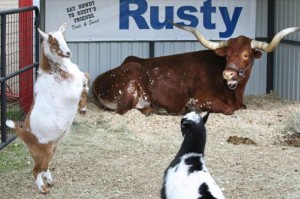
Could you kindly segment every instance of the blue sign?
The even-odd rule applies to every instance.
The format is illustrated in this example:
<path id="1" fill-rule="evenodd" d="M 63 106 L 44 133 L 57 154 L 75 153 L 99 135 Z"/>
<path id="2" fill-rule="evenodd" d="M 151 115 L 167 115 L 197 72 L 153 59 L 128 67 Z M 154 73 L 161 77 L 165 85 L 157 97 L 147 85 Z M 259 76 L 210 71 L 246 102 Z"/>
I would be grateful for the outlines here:
<path id="1" fill-rule="evenodd" d="M 200 22 L 205 29 L 212 30 L 216 30 L 216 22 L 212 21 L 212 17 L 216 12 L 220 12 L 222 17 L 222 21 L 226 27 L 225 31 L 219 33 L 219 38 L 226 38 L 231 37 L 235 29 L 241 13 L 244 8 L 237 6 L 233 8 L 233 13 L 229 13 L 228 8 L 223 6 L 217 7 L 212 5 L 212 0 L 206 0 L 203 4 L 199 9 L 197 7 L 184 5 L 175 10 L 173 6 L 166 6 L 163 8 L 158 7 L 160 6 L 149 6 L 146 0 L 120 0 L 120 5 L 119 26 L 120 30 L 125 29 L 129 30 L 129 21 L 131 17 L 134 20 L 136 25 L 139 29 L 153 29 L 157 30 L 166 29 L 174 29 L 173 25 L 169 21 L 175 22 L 181 25 L 187 25 L 196 28 Z M 146 11 L 150 13 L 150 20 L 149 24 L 146 20 L 145 15 Z M 134 10 L 129 8 L 133 5 L 137 6 Z M 179 20 L 175 21 L 173 16 L 176 15 Z M 200 12 L 203 18 L 198 18 Z M 161 13 L 160 9 L 165 9 Z M 164 16 L 160 16 L 163 12 Z"/>

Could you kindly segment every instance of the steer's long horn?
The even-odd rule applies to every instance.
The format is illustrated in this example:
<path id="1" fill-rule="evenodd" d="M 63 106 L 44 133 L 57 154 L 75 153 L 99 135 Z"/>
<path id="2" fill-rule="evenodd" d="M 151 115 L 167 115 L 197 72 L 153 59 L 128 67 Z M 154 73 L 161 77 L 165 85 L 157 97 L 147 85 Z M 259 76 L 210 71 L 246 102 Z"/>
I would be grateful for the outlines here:
<path id="1" fill-rule="evenodd" d="M 266 52 L 270 52 L 274 51 L 274 50 L 278 45 L 282 38 L 289 34 L 300 30 L 300 27 L 292 27 L 290 28 L 284 29 L 279 32 L 275 35 L 270 43 L 263 42 L 254 40 L 253 41 L 252 39 L 251 46 L 253 49 L 258 49 L 262 50 Z"/>
<path id="2" fill-rule="evenodd" d="M 179 25 L 171 22 L 173 25 L 179 28 L 190 32 L 195 35 L 195 36 L 202 45 L 209 49 L 214 50 L 222 47 L 226 47 L 228 45 L 227 42 L 228 41 L 213 42 L 208 40 L 197 30 L 193 28 L 192 27 Z"/>

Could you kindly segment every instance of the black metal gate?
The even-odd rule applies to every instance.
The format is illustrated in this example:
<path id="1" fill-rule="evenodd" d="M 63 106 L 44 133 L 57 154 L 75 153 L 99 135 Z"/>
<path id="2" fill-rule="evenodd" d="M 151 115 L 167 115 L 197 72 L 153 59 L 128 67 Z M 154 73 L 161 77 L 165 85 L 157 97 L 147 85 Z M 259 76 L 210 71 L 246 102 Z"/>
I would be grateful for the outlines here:
<path id="1" fill-rule="evenodd" d="M 6 127 L 6 121 L 8 118 L 17 122 L 22 121 L 29 110 L 33 99 L 33 84 L 36 77 L 36 73 L 39 61 L 39 38 L 37 29 L 40 24 L 40 17 L 38 8 L 34 6 L 32 7 L 28 7 L 16 9 L 0 11 L 0 24 L 1 28 L 0 35 L 1 40 L 0 49 L 0 70 L 1 78 L 0 76 L 1 88 L 0 94 L 1 100 L 1 108 L 0 118 L 1 122 L 0 126 L 1 134 L 0 150 L 3 148 L 16 138 L 16 136 L 13 130 Z"/>

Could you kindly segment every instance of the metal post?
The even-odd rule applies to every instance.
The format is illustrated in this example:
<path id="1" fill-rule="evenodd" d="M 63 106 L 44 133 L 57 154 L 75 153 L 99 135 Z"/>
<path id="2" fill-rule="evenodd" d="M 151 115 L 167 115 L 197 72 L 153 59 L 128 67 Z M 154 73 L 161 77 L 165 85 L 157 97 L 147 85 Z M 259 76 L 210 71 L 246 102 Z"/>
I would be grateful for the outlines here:
<path id="1" fill-rule="evenodd" d="M 5 80 L 6 72 L 6 15 L 2 15 L 1 18 L 1 61 L 1 79 L 3 79 L 1 82 L 1 99 L 2 97 L 1 104 L 1 128 L 2 126 L 1 133 L 1 138 L 2 142 L 6 142 L 7 141 L 6 128 L 6 87 L 6 78 Z"/>
<path id="2" fill-rule="evenodd" d="M 155 42 L 154 41 L 150 41 L 149 44 L 149 57 L 152 58 L 155 56 Z"/>
<path id="3" fill-rule="evenodd" d="M 274 90 L 274 52 L 272 52 L 267 54 L 267 86 L 266 84 L 267 93 L 269 93 Z M 274 30 L 275 12 L 275 1 L 273 0 L 268 0 L 268 31 L 267 35 L 268 39 L 268 42 L 270 42 L 274 36 L 275 30 Z"/>
<path id="4" fill-rule="evenodd" d="M 35 61 L 38 65 L 39 61 L 39 57 L 40 59 L 39 54 L 40 51 L 39 46 L 39 33 L 37 28 L 41 27 L 40 26 L 40 14 L 38 9 L 35 9 L 35 25 L 34 23 L 35 27 L 34 26 L 35 30 L 35 46 L 36 44 L 35 49 Z M 38 68 L 37 66 L 35 69 L 35 79 L 37 78 L 37 74 Z"/>

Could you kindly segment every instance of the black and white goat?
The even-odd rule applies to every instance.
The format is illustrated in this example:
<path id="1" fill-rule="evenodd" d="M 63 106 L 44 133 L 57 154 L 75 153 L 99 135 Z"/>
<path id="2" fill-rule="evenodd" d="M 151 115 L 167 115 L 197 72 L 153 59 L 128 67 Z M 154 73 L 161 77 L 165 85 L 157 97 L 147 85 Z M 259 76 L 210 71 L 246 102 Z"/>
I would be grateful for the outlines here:
<path id="1" fill-rule="evenodd" d="M 43 39 L 41 46 L 41 62 L 39 66 L 38 77 L 34 87 L 34 100 L 30 110 L 26 116 L 22 129 L 18 124 L 13 121 L 9 120 L 5 123 L 11 128 L 14 128 L 18 136 L 28 147 L 35 164 L 34 163 L 33 173 L 36 184 L 40 192 L 47 193 L 48 191 L 47 185 L 49 186 L 53 184 L 52 176 L 48 168 L 50 162 L 52 158 L 58 143 L 65 134 L 67 133 L 71 126 L 79 105 L 81 110 L 85 105 L 84 103 L 80 104 L 80 100 L 85 100 L 88 89 L 88 75 L 80 71 L 77 65 L 71 62 L 71 54 L 63 35 L 65 31 L 66 23 L 60 26 L 58 30 L 47 34 L 40 30 L 38 31 Z"/>
<path id="2" fill-rule="evenodd" d="M 184 116 L 181 121 L 181 130 L 184 137 L 181 147 L 174 159 L 166 170 L 164 176 L 164 180 L 163 187 L 161 191 L 161 198 L 166 199 L 223 199 L 224 195 L 209 173 L 204 163 L 204 153 L 206 141 L 206 131 L 205 124 L 209 116 L 209 112 L 202 118 L 194 112 L 191 112 Z"/>

